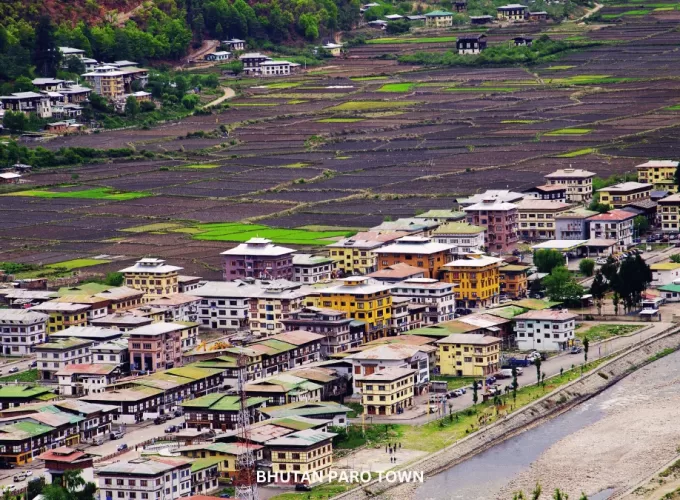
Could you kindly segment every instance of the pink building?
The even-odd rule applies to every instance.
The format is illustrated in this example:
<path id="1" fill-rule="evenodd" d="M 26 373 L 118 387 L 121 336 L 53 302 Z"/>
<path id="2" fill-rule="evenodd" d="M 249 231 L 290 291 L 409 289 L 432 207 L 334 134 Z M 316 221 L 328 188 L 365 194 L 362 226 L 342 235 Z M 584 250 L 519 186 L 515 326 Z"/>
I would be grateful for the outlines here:
<path id="1" fill-rule="evenodd" d="M 249 277 L 260 279 L 293 279 L 293 262 L 292 257 L 294 250 L 289 248 L 275 245 L 270 240 L 263 238 L 251 238 L 250 240 L 222 253 L 225 258 L 224 276 L 227 281 Z"/>
<path id="2" fill-rule="evenodd" d="M 158 322 L 128 331 L 128 344 L 131 366 L 131 371 L 134 375 L 143 372 L 151 373 L 161 370 L 182 366 L 182 333 L 188 326 L 183 324 Z"/>
<path id="3" fill-rule="evenodd" d="M 487 251 L 491 253 L 507 253 L 513 250 L 518 240 L 518 210 L 517 205 L 492 198 L 485 198 L 480 202 L 462 209 L 467 213 L 467 222 L 471 224 L 486 228 L 485 241 Z"/>

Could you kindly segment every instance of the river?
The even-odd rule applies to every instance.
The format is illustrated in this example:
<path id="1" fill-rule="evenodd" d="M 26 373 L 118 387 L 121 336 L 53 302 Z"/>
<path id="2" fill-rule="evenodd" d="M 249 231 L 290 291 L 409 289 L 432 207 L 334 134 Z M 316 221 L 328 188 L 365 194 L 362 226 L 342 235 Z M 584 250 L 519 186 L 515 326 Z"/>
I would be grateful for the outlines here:
<path id="1" fill-rule="evenodd" d="M 680 417 L 680 352 L 676 352 L 641 369 L 587 402 L 539 426 L 505 441 L 456 466 L 428 479 L 416 491 L 414 497 L 420 500 L 511 500 L 514 491 L 522 490 L 527 494 L 538 481 L 543 487 L 543 498 L 551 498 L 555 488 L 566 489 L 570 499 L 578 499 L 584 491 L 590 500 L 606 500 L 614 493 L 631 487 L 677 455 L 680 442 L 680 426 L 676 425 Z"/>

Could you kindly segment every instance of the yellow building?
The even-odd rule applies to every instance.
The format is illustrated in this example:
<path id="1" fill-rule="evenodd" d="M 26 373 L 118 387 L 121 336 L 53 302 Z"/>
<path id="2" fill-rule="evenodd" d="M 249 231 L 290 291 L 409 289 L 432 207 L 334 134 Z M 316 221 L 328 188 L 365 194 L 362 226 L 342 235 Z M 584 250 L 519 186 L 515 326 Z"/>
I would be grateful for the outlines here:
<path id="1" fill-rule="evenodd" d="M 555 217 L 567 211 L 571 208 L 570 204 L 552 200 L 525 199 L 518 203 L 517 207 L 519 216 L 518 232 L 521 239 L 530 240 L 550 240 L 555 239 Z"/>
<path id="2" fill-rule="evenodd" d="M 506 265 L 499 268 L 500 286 L 500 291 L 501 295 L 505 295 L 509 298 L 515 299 L 525 297 L 528 289 L 528 272 L 530 266 L 513 264 L 515 265 Z"/>
<path id="3" fill-rule="evenodd" d="M 218 465 L 219 476 L 232 478 L 236 476 L 238 456 L 250 449 L 257 461 L 263 459 L 263 446 L 258 444 L 250 443 L 247 447 L 245 443 L 235 443 L 210 442 L 201 444 L 182 447 L 177 450 L 183 457 L 199 459 L 206 458 L 217 458 L 221 459 Z"/>
<path id="4" fill-rule="evenodd" d="M 254 334 L 267 336 L 282 333 L 286 330 L 283 321 L 290 318 L 291 314 L 299 312 L 305 304 L 305 298 L 311 293 L 317 292 L 310 287 L 297 282 L 290 282 L 286 280 L 275 280 L 265 286 L 249 300 L 250 329 Z"/>
<path id="5" fill-rule="evenodd" d="M 437 365 L 441 375 L 460 376 L 466 376 L 470 377 L 491 375 L 500 369 L 500 352 L 502 339 L 496 337 L 479 334 L 453 334 L 438 341 Z"/>
<path id="6" fill-rule="evenodd" d="M 87 326 L 88 322 L 88 317 L 87 312 L 90 308 L 90 304 L 78 304 L 67 302 L 48 301 L 32 307 L 31 310 L 48 314 L 49 318 L 46 330 L 48 334 L 58 332 L 74 326 Z"/>
<path id="7" fill-rule="evenodd" d="M 137 261 L 135 265 L 121 270 L 125 277 L 125 285 L 134 289 L 144 291 L 144 300 L 147 302 L 161 297 L 165 295 L 174 294 L 178 293 L 178 272 L 184 268 L 168 265 L 165 260 L 154 258 L 144 258 Z"/>
<path id="8" fill-rule="evenodd" d="M 499 270 L 502 260 L 498 258 L 486 256 L 482 256 L 478 258 L 454 260 L 443 267 L 444 275 L 444 281 L 456 284 L 456 304 L 463 304 L 468 308 L 485 307 L 498 302 L 500 293 L 500 283 Z"/>
<path id="9" fill-rule="evenodd" d="M 337 268 L 346 275 L 364 275 L 373 272 L 377 270 L 377 257 L 372 251 L 384 245 L 386 242 L 370 239 L 362 239 L 356 236 L 351 238 L 341 240 L 328 246 L 331 258 L 337 262 Z"/>
<path id="10" fill-rule="evenodd" d="M 333 462 L 332 451 L 332 439 L 336 434 L 314 429 L 306 429 L 267 441 L 266 446 L 271 450 L 271 470 L 281 478 L 289 478 L 289 484 L 307 483 L 307 476 L 314 480 L 322 480 L 329 472 Z"/>
<path id="11" fill-rule="evenodd" d="M 600 203 L 612 206 L 614 208 L 621 208 L 632 202 L 646 200 L 650 199 L 652 188 L 652 184 L 635 182 L 626 182 L 606 187 L 598 190 Z"/>
<path id="12" fill-rule="evenodd" d="M 365 329 L 366 341 L 373 340 L 386 336 L 388 331 L 392 314 L 392 302 L 391 287 L 380 283 L 373 279 L 361 276 L 353 276 L 339 280 L 340 285 L 320 290 L 319 306 L 347 312 L 353 318 L 365 323 Z"/>
<path id="13" fill-rule="evenodd" d="M 668 191 L 674 193 L 678 192 L 678 187 L 675 182 L 675 173 L 679 165 L 679 161 L 669 160 L 652 160 L 640 165 L 636 167 L 638 175 L 638 182 L 652 184 L 655 190 Z"/>
<path id="14" fill-rule="evenodd" d="M 378 371 L 369 375 L 357 376 L 357 381 L 361 381 L 362 391 L 362 403 L 365 415 L 392 415 L 412 406 L 414 401 L 414 384 L 415 370 L 410 368 L 400 368 L 394 367 Z"/>
<path id="15" fill-rule="evenodd" d="M 453 23 L 453 13 L 446 11 L 433 11 L 425 14 L 425 23 L 426 27 L 439 28 L 452 27 Z"/>
<path id="16" fill-rule="evenodd" d="M 658 201 L 658 213 L 660 225 L 663 232 L 675 233 L 680 232 L 680 194 L 676 193 Z"/>

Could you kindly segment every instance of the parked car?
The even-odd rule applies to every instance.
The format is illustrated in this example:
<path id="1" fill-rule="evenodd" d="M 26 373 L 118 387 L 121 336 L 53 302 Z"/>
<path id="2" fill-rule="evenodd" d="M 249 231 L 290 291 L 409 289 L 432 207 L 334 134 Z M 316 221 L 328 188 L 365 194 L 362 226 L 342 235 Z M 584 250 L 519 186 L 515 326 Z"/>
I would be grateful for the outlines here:
<path id="1" fill-rule="evenodd" d="M 457 389 L 453 391 L 457 398 L 461 396 L 465 393 L 463 389 Z"/>
<path id="2" fill-rule="evenodd" d="M 38 365 L 37 361 L 33 361 L 27 366 L 30 368 L 36 368 Z"/>
<path id="3" fill-rule="evenodd" d="M 16 491 L 16 486 L 12 484 L 9 484 L 4 487 L 3 491 L 7 491 L 12 492 Z"/>
<path id="4" fill-rule="evenodd" d="M 466 390 L 465 388 L 461 388 L 457 390 L 459 391 L 463 394 L 466 394 Z"/>
<path id="5" fill-rule="evenodd" d="M 604 265 L 607 263 L 607 259 L 603 257 L 600 257 L 595 260 L 596 264 L 600 265 Z"/>
<path id="6" fill-rule="evenodd" d="M 123 444 L 118 445 L 117 450 L 118 452 L 123 451 L 128 449 L 128 445 L 125 443 L 121 443 Z"/>
<path id="7" fill-rule="evenodd" d="M 20 371 L 18 367 L 13 367 L 9 370 L 9 374 L 11 374 L 16 373 Z"/>
<path id="8" fill-rule="evenodd" d="M 125 434 L 121 431 L 113 431 L 112 433 L 111 431 L 110 438 L 112 440 L 121 439 L 124 435 Z"/>
<path id="9" fill-rule="evenodd" d="M 570 354 L 578 354 L 582 352 L 582 347 L 578 346 L 573 346 L 570 351 Z"/>
<path id="10" fill-rule="evenodd" d="M 26 474 L 23 472 L 17 473 L 19 474 L 14 475 L 13 480 L 15 482 L 19 482 L 23 481 L 26 477 Z"/>
<path id="11" fill-rule="evenodd" d="M 496 375 L 497 378 L 508 378 L 512 377 L 512 369 L 506 369 L 501 369 Z"/>
<path id="12" fill-rule="evenodd" d="M 458 396 L 459 395 L 455 392 L 457 391 L 450 391 L 446 393 L 446 397 L 449 399 L 453 398 L 457 398 Z"/>
<path id="13" fill-rule="evenodd" d="M 295 491 L 311 491 L 312 489 L 308 484 L 300 483 L 299 483 L 295 485 Z"/>
<path id="14" fill-rule="evenodd" d="M 15 465 L 11 463 L 4 460 L 0 461 L 0 469 L 14 469 L 15 467 Z"/>
<path id="15" fill-rule="evenodd" d="M 172 425 L 165 429 L 165 433 L 173 433 L 177 432 L 178 428 L 176 427 L 178 426 Z"/>
<path id="16" fill-rule="evenodd" d="M 182 410 L 180 409 L 176 409 L 174 412 L 174 417 L 181 417 L 183 414 Z"/>
<path id="17" fill-rule="evenodd" d="M 33 475 L 33 471 L 32 470 L 29 470 L 25 471 L 25 476 L 28 477 L 32 476 Z"/>

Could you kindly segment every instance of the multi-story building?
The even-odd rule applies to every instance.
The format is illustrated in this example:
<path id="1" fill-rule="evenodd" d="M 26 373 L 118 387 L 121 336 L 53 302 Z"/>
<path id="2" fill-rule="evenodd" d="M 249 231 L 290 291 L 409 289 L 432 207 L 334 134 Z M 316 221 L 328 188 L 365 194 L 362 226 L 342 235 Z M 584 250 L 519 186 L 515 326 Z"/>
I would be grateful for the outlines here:
<path id="1" fill-rule="evenodd" d="M 337 434 L 313 429 L 305 429 L 267 441 L 266 446 L 271 452 L 271 469 L 282 482 L 286 480 L 291 485 L 304 483 L 308 484 L 311 479 L 323 480 L 330 470 L 333 462 L 332 440 Z"/>
<path id="2" fill-rule="evenodd" d="M 472 34 L 470 35 L 462 35 L 457 38 L 456 43 L 456 50 L 459 55 L 475 55 L 480 53 L 487 48 L 487 36 L 484 34 Z"/>
<path id="3" fill-rule="evenodd" d="M 446 265 L 445 282 L 456 284 L 455 293 L 455 299 L 458 304 L 469 308 L 486 307 L 499 302 L 500 282 L 499 270 L 502 260 L 498 258 L 486 256 L 471 259 L 458 259 Z"/>
<path id="4" fill-rule="evenodd" d="M 465 213 L 461 211 L 441 209 L 432 209 L 414 216 L 415 219 L 420 219 L 439 224 L 443 224 L 449 222 L 457 222 L 465 220 Z"/>
<path id="5" fill-rule="evenodd" d="M 319 255 L 303 254 L 295 254 L 293 257 L 293 280 L 297 282 L 308 283 L 314 283 L 326 281 L 331 279 L 334 273 L 336 266 L 336 262 L 331 258 Z"/>
<path id="6" fill-rule="evenodd" d="M 86 311 L 87 318 L 87 323 L 106 316 L 107 314 L 109 302 L 105 299 L 92 295 L 74 295 L 68 294 L 55 298 L 52 302 L 60 302 L 90 306 Z"/>
<path id="7" fill-rule="evenodd" d="M 128 461 L 120 461 L 101 467 L 97 471 L 100 500 L 111 500 L 115 499 L 128 500 L 174 500 L 191 495 L 191 461 L 181 458 L 153 456 L 146 458 L 139 458 Z"/>
<path id="8" fill-rule="evenodd" d="M 485 377 L 497 372 L 500 366 L 501 339 L 493 336 L 487 336 L 480 334 L 453 334 L 436 342 L 438 347 L 438 358 L 437 367 L 440 374 L 452 376 Z"/>
<path id="9" fill-rule="evenodd" d="M 453 16 L 452 12 L 436 10 L 425 14 L 425 23 L 426 27 L 437 28 L 443 28 L 452 26 Z"/>
<path id="10" fill-rule="evenodd" d="M 524 5 L 518 4 L 509 4 L 497 7 L 497 18 L 500 20 L 509 20 L 518 21 L 525 20 L 527 16 L 528 11 L 528 7 Z"/>
<path id="11" fill-rule="evenodd" d="M 243 64 L 243 68 L 245 73 L 259 73 L 261 64 L 267 61 L 271 61 L 271 58 L 267 56 L 260 53 L 247 53 L 241 55 L 239 59 Z"/>
<path id="12" fill-rule="evenodd" d="M 128 338 L 123 339 L 118 339 L 107 342 L 101 343 L 91 348 L 92 360 L 92 364 L 103 364 L 114 365 L 118 367 L 121 373 L 128 373 L 130 368 L 130 362 L 128 346 Z"/>
<path id="13" fill-rule="evenodd" d="M 663 232 L 670 233 L 676 233 L 680 232 L 680 194 L 676 193 L 658 201 L 658 213 L 659 223 Z"/>
<path id="14" fill-rule="evenodd" d="M 483 251 L 485 244 L 485 228 L 469 224 L 465 222 L 452 222 L 443 224 L 433 231 L 433 240 L 437 242 L 456 246 L 456 253 L 471 253 Z"/>
<path id="15" fill-rule="evenodd" d="M 88 321 L 87 316 L 87 312 L 91 306 L 84 304 L 77 304 L 62 302 L 48 301 L 38 305 L 31 307 L 32 311 L 43 313 L 48 315 L 47 332 L 49 334 L 63 330 L 73 326 L 86 326 Z"/>
<path id="16" fill-rule="evenodd" d="M 201 299 L 195 296 L 182 293 L 172 294 L 173 295 L 162 296 L 149 301 L 147 305 L 153 308 L 164 312 L 164 321 L 179 321 L 194 322 L 198 320 L 198 310 Z"/>
<path id="17" fill-rule="evenodd" d="M 574 208 L 555 216 L 555 240 L 587 240 L 589 237 L 589 229 L 587 219 L 597 214 L 597 212 L 581 208 Z"/>
<path id="18" fill-rule="evenodd" d="M 218 471 L 222 477 L 229 478 L 235 478 L 237 474 L 239 456 L 250 450 L 256 460 L 262 460 L 264 446 L 252 443 L 248 444 L 237 442 L 223 443 L 225 442 L 204 442 L 206 443 L 185 446 L 181 447 L 176 450 L 184 457 L 188 457 L 196 459 L 211 457 L 216 457 L 220 459 L 218 466 Z"/>
<path id="19" fill-rule="evenodd" d="M 414 378 L 413 382 L 418 392 L 429 384 L 429 354 L 418 346 L 394 343 L 394 344 L 379 345 L 347 356 L 343 359 L 351 362 L 353 366 L 353 394 L 361 394 L 363 390 L 361 379 L 376 372 L 390 368 L 406 368 L 414 370 Z"/>
<path id="20" fill-rule="evenodd" d="M 649 200 L 653 188 L 652 184 L 633 182 L 625 182 L 606 187 L 598 190 L 600 203 L 611 206 L 614 208 L 623 208 L 624 206 L 636 201 Z"/>
<path id="21" fill-rule="evenodd" d="M 572 203 L 581 203 L 588 204 L 592 200 L 593 194 L 592 179 L 597 174 L 581 169 L 577 169 L 570 168 L 566 169 L 561 169 L 545 176 L 547 185 L 561 185 L 566 186 L 567 190 L 566 195 L 566 201 Z"/>
<path id="22" fill-rule="evenodd" d="M 212 393 L 201 397 L 185 401 L 181 405 L 184 411 L 187 427 L 198 429 L 213 429 L 223 431 L 237 429 L 239 425 L 240 397 L 236 395 L 226 395 L 222 393 Z M 246 401 L 250 424 L 266 419 L 258 410 L 262 407 L 266 406 L 267 398 L 261 397 L 249 397 Z"/>
<path id="23" fill-rule="evenodd" d="M 633 244 L 634 226 L 634 220 L 636 214 L 623 210 L 616 209 L 605 213 L 593 216 L 587 219 L 589 226 L 590 239 L 605 239 L 615 241 L 618 247 L 624 249 Z"/>
<path id="24" fill-rule="evenodd" d="M 195 326 L 191 326 L 179 323 L 168 323 L 158 322 L 129 331 L 128 347 L 132 373 L 146 372 L 150 373 L 182 365 L 182 332 L 187 329 L 198 328 Z"/>
<path id="25" fill-rule="evenodd" d="M 127 286 L 144 292 L 144 299 L 146 302 L 165 296 L 178 293 L 178 271 L 182 270 L 183 268 L 166 264 L 166 260 L 154 258 L 144 258 L 137 261 L 135 265 L 121 270 L 125 277 L 125 283 Z"/>
<path id="26" fill-rule="evenodd" d="M 52 447 L 53 436 L 54 428 L 40 423 L 25 420 L 14 423 L 11 423 L 0 426 L 0 458 L 5 462 L 19 466 L 32 462 L 34 457 Z"/>
<path id="27" fill-rule="evenodd" d="M 191 494 L 194 499 L 198 496 L 209 496 L 208 494 L 218 489 L 219 466 L 221 459 L 213 457 L 210 458 L 191 460 Z"/>
<path id="28" fill-rule="evenodd" d="M 485 192 L 476 194 L 466 198 L 460 198 L 456 200 L 461 207 L 466 207 L 480 203 L 481 203 L 485 200 L 495 200 L 500 202 L 513 203 L 517 203 L 525 198 L 525 194 L 506 190 L 486 190 Z"/>
<path id="29" fill-rule="evenodd" d="M 110 329 L 94 326 L 89 326 L 85 327 L 80 326 L 76 327 L 70 327 L 59 332 L 54 333 L 49 336 L 50 341 L 56 341 L 54 340 L 73 338 L 84 340 L 91 340 L 95 343 L 93 345 L 118 339 L 122 337 L 123 333 L 118 330 Z"/>
<path id="30" fill-rule="evenodd" d="M 361 384 L 362 392 L 362 403 L 365 415 L 394 415 L 400 413 L 404 410 L 413 406 L 414 398 L 414 390 L 416 371 L 410 368 L 387 368 L 375 372 L 369 375 L 355 376 Z"/>
<path id="31" fill-rule="evenodd" d="M 263 76 L 281 76 L 290 75 L 293 68 L 298 66 L 290 61 L 284 61 L 278 60 L 276 61 L 266 61 L 260 64 L 260 74 Z"/>
<path id="32" fill-rule="evenodd" d="M 410 218 L 400 218 L 395 220 L 385 221 L 377 226 L 371 228 L 368 232 L 369 234 L 388 235 L 398 233 L 406 233 L 402 236 L 415 236 L 430 237 L 433 230 L 440 224 L 433 220 L 429 220 L 418 217 L 412 217 Z M 367 233 L 357 233 L 356 237 Z"/>
<path id="33" fill-rule="evenodd" d="M 638 175 L 638 181 L 641 183 L 648 183 L 653 185 L 654 189 L 674 193 L 678 192 L 678 187 L 675 181 L 675 174 L 680 162 L 672 160 L 651 160 L 636 167 Z"/>
<path id="34" fill-rule="evenodd" d="M 262 286 L 260 282 L 247 282 L 239 280 L 224 282 L 210 281 L 196 289 L 186 292 L 190 295 L 201 298 L 198 308 L 198 322 L 205 327 L 214 329 L 229 330 L 240 330 L 248 327 L 250 299 L 258 294 Z"/>
<path id="35" fill-rule="evenodd" d="M 304 300 L 313 290 L 307 285 L 282 279 L 271 282 L 265 285 L 251 298 L 249 303 L 250 329 L 254 334 L 262 336 L 273 335 L 286 331 L 282 320 L 289 318 L 291 314 L 300 310 L 304 304 Z"/>
<path id="36" fill-rule="evenodd" d="M 535 240 L 548 240 L 555 239 L 555 217 L 569 210 L 571 205 L 562 202 L 545 200 L 523 200 L 516 206 L 519 214 L 519 234 L 522 239 Z"/>
<path id="37" fill-rule="evenodd" d="M 325 358 L 332 354 L 339 353 L 360 345 L 363 340 L 363 329 L 351 328 L 351 324 L 354 320 L 350 318 L 348 312 L 327 308 L 305 307 L 298 311 L 291 313 L 288 319 L 281 320 L 287 331 L 304 330 L 316 333 L 324 337 L 321 341 L 321 356 Z"/>
<path id="38" fill-rule="evenodd" d="M 486 247 L 489 252 L 500 253 L 506 253 L 513 250 L 518 239 L 518 212 L 517 205 L 511 203 L 503 202 L 492 198 L 488 198 L 479 203 L 463 208 L 467 215 L 467 223 L 475 225 L 485 227 L 485 241 Z"/>
<path id="39" fill-rule="evenodd" d="M 3 355 L 8 356 L 21 356 L 31 354 L 35 345 L 43 343 L 46 338 L 46 326 L 49 316 L 43 313 L 22 309 L 0 309 L 0 331 L 1 347 Z"/>
<path id="40" fill-rule="evenodd" d="M 566 349 L 573 343 L 575 324 L 578 315 L 564 310 L 546 310 L 529 311 L 515 317 L 516 342 L 519 350 L 557 351 Z"/>
<path id="41" fill-rule="evenodd" d="M 510 298 L 515 299 L 523 298 L 526 296 L 528 288 L 528 272 L 530 266 L 518 264 L 509 264 L 507 265 L 503 265 L 499 268 L 500 288 L 500 293 Z"/>
<path id="42" fill-rule="evenodd" d="M 120 369 L 116 365 L 110 364 L 77 364 L 75 365 L 67 365 L 63 367 L 55 374 L 58 380 L 59 388 L 59 393 L 66 396 L 81 396 L 93 393 L 104 392 L 107 386 L 117 380 L 121 375 Z"/>
<path id="43" fill-rule="evenodd" d="M 386 336 L 390 323 L 392 300 L 390 291 L 391 287 L 377 282 L 367 277 L 353 276 L 339 280 L 339 285 L 319 290 L 321 307 L 346 311 L 355 320 L 362 321 L 365 325 L 365 340 L 371 340 Z"/>
<path id="44" fill-rule="evenodd" d="M 108 316 L 91 321 L 91 325 L 101 327 L 127 332 L 133 329 L 153 323 L 155 321 L 153 317 L 148 317 L 143 315 L 135 314 L 136 310 L 130 310 L 132 311 L 119 312 L 107 315 Z"/>
<path id="45" fill-rule="evenodd" d="M 248 346 L 256 349 L 258 345 L 274 342 L 282 344 L 283 346 L 288 345 L 292 346 L 292 349 L 287 350 L 287 369 L 293 369 L 309 363 L 320 361 L 321 345 L 324 340 L 324 336 L 313 332 L 302 330 L 296 330 L 292 331 L 287 331 L 270 337 L 269 340 L 254 342 Z"/>
<path id="46" fill-rule="evenodd" d="M 434 324 L 454 319 L 455 305 L 455 299 L 454 284 L 443 282 L 434 279 L 420 278 L 408 279 L 392 286 L 391 293 L 394 298 L 399 297 L 403 297 L 408 298 L 410 302 L 420 304 L 425 304 L 427 308 L 424 313 L 424 322 L 427 324 Z"/>
<path id="47" fill-rule="evenodd" d="M 108 308 L 108 312 L 112 314 L 137 307 L 143 303 L 143 298 L 145 294 L 144 290 L 136 289 L 132 287 L 122 286 L 120 287 L 114 287 L 95 294 L 96 296 L 109 301 Z M 135 278 L 131 276 L 131 278 L 134 283 Z"/>
<path id="48" fill-rule="evenodd" d="M 250 383 L 246 385 L 246 396 L 251 397 L 266 398 L 268 406 L 275 406 L 288 404 L 300 401 L 306 401 L 315 402 L 320 401 L 322 389 L 322 386 L 303 378 L 286 373 L 285 373 Z"/>
<path id="49" fill-rule="evenodd" d="M 133 87 L 133 82 L 138 82 L 143 88 L 148 80 L 148 70 L 135 67 L 136 63 L 129 63 L 133 66 L 113 63 L 112 65 L 101 65 L 94 68 L 93 70 L 82 75 L 84 79 L 92 88 L 94 92 L 112 101 L 123 99 L 126 95 L 134 92 Z M 118 63 L 125 63 L 124 60 Z"/>
<path id="50" fill-rule="evenodd" d="M 92 340 L 71 338 L 69 339 L 63 339 L 53 342 L 48 342 L 35 346 L 37 368 L 40 375 L 40 379 L 46 381 L 56 381 L 55 374 L 67 365 L 84 364 L 90 364 L 92 360 L 90 349 L 94 343 Z"/>
<path id="51" fill-rule="evenodd" d="M 337 267 L 344 275 L 364 275 L 373 272 L 377 269 L 377 258 L 373 251 L 378 248 L 396 240 L 401 237 L 409 233 L 402 231 L 380 233 L 373 231 L 366 232 L 358 233 L 353 237 L 340 240 L 327 246 L 329 249 L 330 257 L 337 261 Z"/>
<path id="52" fill-rule="evenodd" d="M 567 202 L 567 188 L 565 185 L 553 184 L 544 185 L 532 187 L 523 191 L 525 195 L 525 199 L 549 200 L 563 202 Z"/>
<path id="53" fill-rule="evenodd" d="M 221 253 L 224 257 L 224 280 L 230 280 L 247 278 L 270 279 L 293 279 L 293 256 L 294 250 L 289 248 L 272 244 L 271 240 L 255 237 L 233 248 Z"/>
<path id="54" fill-rule="evenodd" d="M 333 426 L 347 427 L 348 423 L 347 416 L 353 409 L 338 403 L 329 401 L 321 401 L 319 402 L 298 402 L 280 406 L 269 406 L 260 408 L 260 412 L 269 418 L 303 417 L 328 421 Z"/>
<path id="55" fill-rule="evenodd" d="M 52 397 L 52 391 L 45 386 L 13 385 L 7 385 L 0 387 L 0 410 L 18 407 L 23 407 L 27 404 L 46 400 Z"/>
<path id="56" fill-rule="evenodd" d="M 372 251 L 377 257 L 378 270 L 383 269 L 395 264 L 402 263 L 409 264 L 426 270 L 426 278 L 438 278 L 442 266 L 452 259 L 452 252 L 456 245 L 434 242 L 429 238 L 417 236 L 406 236 L 397 240 L 392 244 L 381 247 Z"/>
<path id="57" fill-rule="evenodd" d="M 425 269 L 420 268 L 404 263 L 393 264 L 382 269 L 374 272 L 367 275 L 368 277 L 380 282 L 388 284 L 393 284 L 398 283 L 406 279 L 415 278 L 424 278 L 426 273 Z"/>

